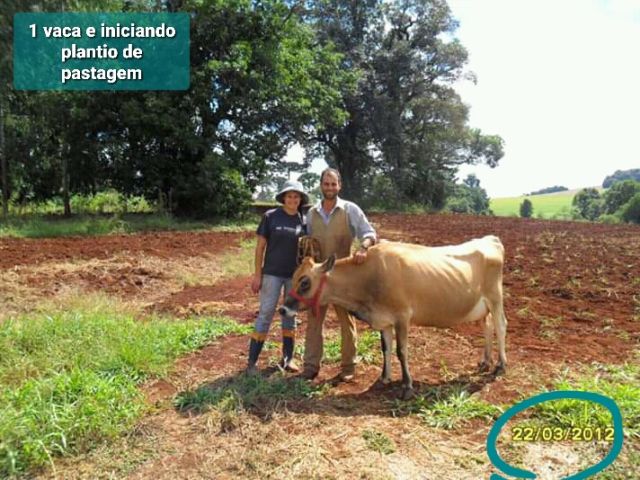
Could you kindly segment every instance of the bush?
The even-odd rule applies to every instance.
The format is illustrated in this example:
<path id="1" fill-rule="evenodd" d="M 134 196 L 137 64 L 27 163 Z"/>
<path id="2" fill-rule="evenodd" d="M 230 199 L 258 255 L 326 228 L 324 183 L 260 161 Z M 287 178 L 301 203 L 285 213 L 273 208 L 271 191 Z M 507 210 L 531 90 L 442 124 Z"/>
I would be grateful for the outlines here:
<path id="1" fill-rule="evenodd" d="M 520 206 L 520 216 L 523 218 L 531 218 L 532 214 L 533 214 L 533 207 L 532 202 L 528 199 L 524 199 Z"/>
<path id="2" fill-rule="evenodd" d="M 445 204 L 445 210 L 454 213 L 462 213 L 488 215 L 493 214 L 489 207 L 490 201 L 486 192 L 479 184 L 478 180 L 471 176 L 466 179 L 464 184 L 455 185 L 452 195 L 448 198 Z"/>
<path id="3" fill-rule="evenodd" d="M 197 165 L 193 171 L 185 171 L 176 181 L 176 186 L 173 196 L 174 203 L 173 207 L 174 213 L 180 216 L 192 216 L 201 218 L 212 217 L 237 218 L 247 213 L 251 198 L 251 193 L 239 171 L 227 167 L 217 155 L 213 154 L 204 159 L 201 165 Z"/>
<path id="4" fill-rule="evenodd" d="M 624 205 L 635 195 L 640 192 L 640 182 L 632 180 L 625 180 L 614 183 L 609 190 L 606 191 L 603 197 L 603 209 L 605 214 L 612 214 L 619 210 Z"/>
<path id="5" fill-rule="evenodd" d="M 621 223 L 621 219 L 619 215 L 617 214 L 604 214 L 599 217 L 599 221 L 606 224 L 617 224 Z"/>
<path id="6" fill-rule="evenodd" d="M 599 216 L 602 210 L 600 193 L 594 188 L 586 188 L 579 191 L 572 200 L 572 203 L 579 218 L 595 221 Z"/>
<path id="7" fill-rule="evenodd" d="M 71 197 L 70 202 L 72 212 L 78 214 L 93 214 L 98 213 L 102 214 L 143 213 L 148 213 L 153 212 L 153 208 L 145 198 L 140 196 L 126 196 L 114 189 L 110 189 L 99 192 L 94 195 L 88 195 L 76 194 Z M 62 213 L 62 205 L 60 201 L 59 209 L 56 213 Z"/>
<path id="8" fill-rule="evenodd" d="M 636 193 L 622 208 L 622 219 L 626 222 L 640 224 L 640 193 Z"/>

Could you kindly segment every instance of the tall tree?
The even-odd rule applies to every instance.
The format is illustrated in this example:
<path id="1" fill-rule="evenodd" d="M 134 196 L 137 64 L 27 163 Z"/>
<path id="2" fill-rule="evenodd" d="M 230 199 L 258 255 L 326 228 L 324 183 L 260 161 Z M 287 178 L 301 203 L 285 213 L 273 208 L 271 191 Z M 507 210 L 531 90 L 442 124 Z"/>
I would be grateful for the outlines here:
<path id="1" fill-rule="evenodd" d="M 453 36 L 457 27 L 445 0 L 400 0 L 390 3 L 373 0 L 363 2 L 356 0 L 320 0 L 314 3 L 309 18 L 321 32 L 319 38 L 333 41 L 345 57 L 344 64 L 359 72 L 360 78 L 357 91 L 343 96 L 349 117 L 345 126 L 325 130 L 318 138 L 328 163 L 340 169 L 343 175 L 345 196 L 364 198 L 363 186 L 382 174 L 392 182 L 397 200 L 442 206 L 458 165 L 483 161 L 494 167 L 503 154 L 501 138 L 487 135 L 467 126 L 467 109 L 453 88 L 453 83 L 465 75 L 466 51 Z"/>

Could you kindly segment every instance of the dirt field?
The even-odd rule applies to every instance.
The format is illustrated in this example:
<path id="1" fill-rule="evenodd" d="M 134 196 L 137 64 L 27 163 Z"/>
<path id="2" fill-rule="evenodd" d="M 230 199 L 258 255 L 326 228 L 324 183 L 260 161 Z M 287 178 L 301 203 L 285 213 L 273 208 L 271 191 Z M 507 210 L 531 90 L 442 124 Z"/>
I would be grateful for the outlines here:
<path id="1" fill-rule="evenodd" d="M 153 409 L 133 436 L 84 458 L 64 461 L 41 476 L 59 478 L 384 478 L 487 478 L 491 470 L 483 444 L 492 423 L 472 421 L 450 431 L 425 427 L 418 417 L 398 409 L 399 365 L 394 358 L 394 383 L 387 389 L 374 383 L 381 372 L 378 365 L 361 365 L 355 383 L 335 384 L 338 364 L 326 364 L 315 384 L 327 385 L 326 395 L 280 406 L 266 418 L 260 410 L 250 410 L 225 431 L 211 414 L 188 414 L 171 407 L 174 395 L 206 385 L 226 382 L 238 376 L 246 364 L 247 337 L 228 337 L 180 360 L 169 378 L 144 386 Z M 484 341 L 480 324 L 471 324 L 449 330 L 414 328 L 410 333 L 410 366 L 418 392 L 458 387 L 496 405 L 510 405 L 526 394 L 551 385 L 563 369 L 598 363 L 630 362 L 640 346 L 640 227 L 502 218 L 432 215 L 373 215 L 372 219 L 382 238 L 435 246 L 456 243 L 487 234 L 498 234 L 506 248 L 505 305 L 508 322 L 507 355 L 509 362 L 507 376 L 496 378 L 475 371 Z M 0 239 L 0 297 L 4 297 L 4 314 L 24 310 L 16 299 L 59 296 L 66 291 L 101 291 L 140 303 L 146 311 L 169 312 L 176 315 L 223 312 L 241 322 L 252 323 L 257 309 L 257 298 L 249 291 L 249 277 L 223 278 L 215 262 L 252 234 L 226 233 L 158 233 L 141 235 L 45 240 Z M 550 450 L 531 443 L 519 450 L 520 459 L 533 461 L 541 478 L 554 478 L 573 472 L 599 454 L 597 445 L 561 446 Z M 395 452 L 386 455 L 368 448 L 362 435 L 365 430 L 382 432 L 395 443 Z M 262 368 L 278 357 L 276 350 L 261 355 Z M 335 335 L 337 328 L 332 315 L 327 321 L 327 336 Z M 279 341 L 279 325 L 274 321 L 271 338 Z M 304 316 L 299 335 L 303 339 Z"/>

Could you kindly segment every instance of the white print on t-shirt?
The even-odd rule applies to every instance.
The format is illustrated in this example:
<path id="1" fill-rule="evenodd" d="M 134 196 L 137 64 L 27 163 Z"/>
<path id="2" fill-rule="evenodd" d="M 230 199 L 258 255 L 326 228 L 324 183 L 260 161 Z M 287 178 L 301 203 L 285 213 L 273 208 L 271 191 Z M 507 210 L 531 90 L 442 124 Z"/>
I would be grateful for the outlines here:
<path id="1" fill-rule="evenodd" d="M 285 226 L 276 226 L 273 230 L 280 232 L 284 232 L 292 234 L 296 236 L 299 236 L 302 232 L 302 226 L 299 225 L 294 228 Z"/>

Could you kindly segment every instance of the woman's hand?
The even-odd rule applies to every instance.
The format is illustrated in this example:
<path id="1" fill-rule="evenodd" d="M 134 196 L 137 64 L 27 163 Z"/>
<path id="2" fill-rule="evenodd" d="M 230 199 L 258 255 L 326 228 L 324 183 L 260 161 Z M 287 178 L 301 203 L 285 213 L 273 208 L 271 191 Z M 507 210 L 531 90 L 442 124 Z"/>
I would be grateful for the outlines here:
<path id="1" fill-rule="evenodd" d="M 256 274 L 255 274 L 251 283 L 251 289 L 254 294 L 256 294 L 260 291 L 261 287 L 262 279 L 262 275 Z"/>

